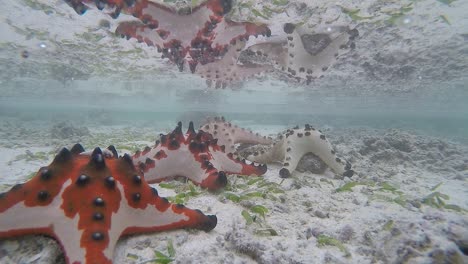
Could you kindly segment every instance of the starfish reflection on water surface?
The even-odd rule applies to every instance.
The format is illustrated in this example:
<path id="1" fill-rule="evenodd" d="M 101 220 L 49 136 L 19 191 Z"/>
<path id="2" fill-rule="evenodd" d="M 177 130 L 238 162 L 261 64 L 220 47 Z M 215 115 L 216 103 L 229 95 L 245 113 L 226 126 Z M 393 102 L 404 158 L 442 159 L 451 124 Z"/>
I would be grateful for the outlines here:
<path id="1" fill-rule="evenodd" d="M 191 210 L 181 205 L 171 204 L 164 198 L 159 197 L 156 189 L 150 187 L 144 178 L 137 173 L 129 155 L 117 158 L 115 148 L 109 148 L 115 156 L 105 156 L 98 147 L 90 154 L 84 154 L 81 145 L 76 145 L 70 150 L 63 148 L 49 166 L 41 168 L 33 178 L 24 184 L 15 185 L 10 191 L 0 194 L 0 238 L 8 238 L 21 235 L 40 234 L 51 236 L 58 240 L 64 250 L 66 263 L 112 263 L 114 249 L 118 240 L 122 236 L 137 233 L 160 231 L 182 228 L 193 228 L 208 231 L 214 228 L 218 222 L 216 216 L 203 214 L 198 210 Z"/>
<path id="2" fill-rule="evenodd" d="M 162 54 L 162 58 L 167 58 L 178 66 L 180 71 L 187 69 L 205 79 L 208 85 L 217 88 L 224 88 L 231 84 L 238 85 L 243 81 L 261 73 L 275 71 L 283 73 L 291 80 L 308 84 L 324 76 L 340 57 L 355 48 L 355 41 L 359 34 L 357 29 L 351 29 L 346 25 L 338 25 L 323 23 L 316 25 L 296 25 L 292 23 L 284 23 L 282 31 L 271 37 L 271 31 L 267 25 L 248 22 L 234 22 L 225 17 L 230 12 L 234 5 L 232 0 L 208 0 L 195 7 L 178 10 L 168 5 L 147 0 L 64 0 L 79 14 L 84 14 L 87 9 L 94 6 L 101 10 L 106 9 L 115 19 L 121 12 L 135 16 L 138 20 L 120 22 L 115 33 L 128 39 L 132 38 L 151 46 L 155 46 Z M 261 35 L 269 38 L 249 39 L 249 37 Z"/>
<path id="3" fill-rule="evenodd" d="M 312 80 L 323 77 L 325 72 L 333 66 L 340 57 L 355 48 L 355 41 L 359 34 L 358 29 L 351 29 L 347 26 L 341 25 L 316 25 L 312 31 L 308 27 L 302 26 L 297 26 L 291 23 L 287 23 L 282 27 L 285 34 L 284 39 L 269 39 L 263 42 L 259 42 L 247 48 L 247 51 L 253 54 L 258 54 L 265 57 L 274 67 L 283 72 L 290 78 L 300 82 L 305 81 L 308 85 Z"/>
<path id="4" fill-rule="evenodd" d="M 267 25 L 259 25 L 248 22 L 233 22 L 224 17 L 232 9 L 232 0 L 209 0 L 185 12 L 179 11 L 167 5 L 146 0 L 65 0 L 79 14 L 84 14 L 88 7 L 94 5 L 99 9 L 107 8 L 112 11 L 111 16 L 116 18 L 121 12 L 135 16 L 140 21 L 122 22 L 117 29 L 116 33 L 128 38 L 134 38 L 151 46 L 156 46 L 163 56 L 175 63 L 181 71 L 188 65 L 191 71 L 194 73 L 198 64 L 204 65 L 220 59 L 224 56 L 229 46 L 237 41 L 247 40 L 251 36 L 265 35 L 270 37 L 271 33 Z"/>

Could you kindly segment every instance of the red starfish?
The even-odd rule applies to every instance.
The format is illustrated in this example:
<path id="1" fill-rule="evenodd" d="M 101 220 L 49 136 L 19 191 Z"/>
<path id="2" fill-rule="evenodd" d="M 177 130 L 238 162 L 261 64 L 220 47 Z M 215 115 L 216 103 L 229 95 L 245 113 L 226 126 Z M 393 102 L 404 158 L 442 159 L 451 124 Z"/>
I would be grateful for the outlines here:
<path id="1" fill-rule="evenodd" d="M 156 189 L 150 187 L 144 178 L 137 174 L 129 155 L 117 158 L 115 148 L 109 147 L 115 156 L 107 158 L 98 147 L 90 155 L 82 155 L 83 149 L 80 145 L 76 145 L 70 150 L 63 148 L 49 166 L 41 168 L 35 177 L 23 184 L 15 185 L 10 191 L 0 194 L 0 238 L 7 238 L 20 235 L 33 234 L 42 234 L 57 238 L 64 250 L 67 263 L 112 263 L 113 252 L 118 239 L 123 235 L 183 228 L 194 228 L 209 231 L 217 225 L 217 218 L 213 215 L 205 215 L 198 210 L 191 210 L 181 205 L 171 204 L 164 198 L 159 197 Z"/>
<path id="2" fill-rule="evenodd" d="M 247 164 L 245 160 L 241 160 L 234 157 L 232 153 L 226 154 L 224 151 L 224 146 L 219 146 L 210 133 L 199 131 L 197 134 L 194 129 L 193 122 L 190 122 L 189 127 L 185 135 L 182 132 L 182 125 L 180 121 L 175 130 L 167 135 L 162 135 L 153 148 L 147 147 L 142 151 L 137 151 L 133 157 L 133 163 L 141 168 L 146 180 L 151 183 L 178 176 L 184 176 L 191 180 L 196 184 L 206 188 L 214 190 L 224 187 L 227 183 L 227 179 L 225 173 L 247 175 L 261 175 L 265 173 L 267 169 L 266 165 Z"/>

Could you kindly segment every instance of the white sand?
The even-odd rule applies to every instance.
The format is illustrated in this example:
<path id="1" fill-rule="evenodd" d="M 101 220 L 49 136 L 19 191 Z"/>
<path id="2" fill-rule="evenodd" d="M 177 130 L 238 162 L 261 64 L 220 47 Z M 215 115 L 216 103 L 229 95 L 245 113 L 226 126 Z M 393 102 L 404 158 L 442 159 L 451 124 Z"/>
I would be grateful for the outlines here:
<path id="1" fill-rule="evenodd" d="M 468 218 L 466 212 L 434 208 L 421 203 L 423 198 L 435 191 L 449 196 L 445 202 L 468 210 L 468 147 L 442 140 L 395 130 L 376 131 L 364 127 L 345 131 L 332 130 L 326 133 L 340 154 L 350 160 L 358 173 L 350 179 L 337 180 L 329 169 L 324 175 L 294 173 L 294 177 L 283 181 L 278 177 L 279 165 L 270 165 L 262 183 L 281 183 L 278 188 L 285 192 L 276 194 L 268 191 L 266 198 L 255 197 L 241 202 L 234 202 L 224 197 L 226 192 L 240 194 L 266 189 L 256 184 L 248 185 L 246 190 L 241 188 L 246 178 L 230 176 L 228 181 L 235 182 L 236 189 L 217 194 L 200 190 L 201 194 L 188 200 L 186 206 L 199 209 L 208 214 L 217 214 L 218 226 L 210 232 L 180 230 L 169 232 L 137 235 L 121 239 L 116 249 L 114 263 L 144 263 L 155 258 L 154 249 L 168 255 L 167 244 L 171 240 L 176 251 L 174 263 L 405 263 L 467 263 L 468 259 L 460 250 L 459 246 L 466 249 Z M 52 239 L 28 236 L 0 241 L 0 263 L 54 263 L 58 257 L 60 263 L 60 250 Z M 43 138 L 36 137 L 31 147 L 14 148 L 3 143 L 0 149 L 0 182 L 4 187 L 25 180 L 23 176 L 35 171 L 49 162 L 16 160 L 17 155 L 29 150 L 33 152 L 54 149 L 49 145 L 50 137 L 43 133 Z M 123 145 L 126 137 L 123 129 L 103 127 L 89 130 L 107 132 L 108 139 L 98 138 L 94 134 L 82 140 L 107 145 L 110 138 Z M 318 240 L 322 234 L 340 240 L 348 253 L 341 251 L 338 247 L 329 245 L 319 246 Z M 350 192 L 336 192 L 337 188 L 352 180 L 367 184 L 354 186 Z M 264 219 L 259 215 L 250 211 L 253 205 L 261 205 L 268 209 Z M 256 221 L 249 225 L 241 214 L 243 210 L 249 211 L 252 216 L 257 216 Z M 174 196 L 177 192 L 154 185 L 162 196 Z M 274 229 L 278 236 L 259 235 L 255 232 L 269 228 Z M 396 188 L 401 194 L 381 190 L 385 182 Z M 147 129 L 139 132 L 142 138 L 150 138 L 153 131 Z M 399 204 L 390 200 L 398 197 L 404 202 Z M 175 183 L 182 189 L 188 184 Z M 70 140 L 64 140 L 63 144 L 71 146 Z M 434 191 L 430 190 L 439 183 L 443 183 Z M 150 143 L 150 139 L 139 143 Z"/>

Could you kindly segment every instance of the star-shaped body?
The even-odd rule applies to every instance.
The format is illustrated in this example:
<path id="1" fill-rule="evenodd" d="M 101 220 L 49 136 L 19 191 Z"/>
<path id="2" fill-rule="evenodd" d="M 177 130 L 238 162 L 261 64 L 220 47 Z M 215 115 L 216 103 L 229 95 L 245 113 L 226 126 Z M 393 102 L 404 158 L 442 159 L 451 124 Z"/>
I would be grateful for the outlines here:
<path id="1" fill-rule="evenodd" d="M 260 135 L 244 128 L 239 127 L 230 123 L 226 121 L 224 117 L 215 117 L 209 119 L 203 124 L 200 126 L 200 130 L 210 133 L 214 138 L 218 140 L 218 145 L 225 146 L 225 151 L 228 153 L 235 153 L 236 149 L 235 144 L 242 143 L 253 144 L 257 144 L 268 145 L 273 143 L 273 139 L 265 136 Z"/>
<path id="2" fill-rule="evenodd" d="M 196 184 L 208 189 L 215 190 L 224 187 L 227 183 L 226 173 L 230 174 L 249 175 L 261 175 L 265 173 L 267 169 L 266 165 L 256 165 L 253 163 L 249 164 L 245 161 L 234 157 L 232 153 L 225 153 L 224 148 L 217 144 L 217 140 L 213 138 L 211 134 L 201 131 L 195 132 L 192 121 L 185 135 L 182 131 L 182 125 L 180 121 L 175 130 L 167 135 L 161 135 L 153 148 L 147 147 L 142 151 L 137 151 L 133 157 L 133 163 L 141 169 L 146 180 L 151 183 L 158 182 L 180 176 L 188 178 Z"/>
<path id="3" fill-rule="evenodd" d="M 14 186 L 10 191 L 0 194 L 0 238 L 31 234 L 39 234 L 51 236 L 58 240 L 64 251 L 67 263 L 112 263 L 114 248 L 119 238 L 125 235 L 183 228 L 194 228 L 209 231 L 217 225 L 217 216 L 205 215 L 198 210 L 191 210 L 181 205 L 171 204 L 164 198 L 159 197 L 156 189 L 150 187 L 144 178 L 137 173 L 130 157 L 126 155 L 120 158 L 105 156 L 98 147 L 90 154 L 84 154 L 81 145 L 76 145 L 70 150 L 63 148 L 49 166 L 41 168 L 33 178 L 25 183 Z M 111 148 L 112 153 L 116 153 L 115 149 Z"/>
<path id="4" fill-rule="evenodd" d="M 313 80 L 322 77 L 337 61 L 342 56 L 351 50 L 355 48 L 355 40 L 359 33 L 357 29 L 351 29 L 347 26 L 326 24 L 316 25 L 313 30 L 305 26 L 297 26 L 291 23 L 285 23 L 283 29 L 285 34 L 284 39 L 270 39 L 264 42 L 260 42 L 248 47 L 248 51 L 265 56 L 277 69 L 286 73 L 291 78 L 300 82 L 305 81 L 308 85 Z"/>
<path id="5" fill-rule="evenodd" d="M 177 10 L 169 6 L 147 0 L 65 0 L 79 14 L 84 14 L 89 7 L 94 5 L 99 9 L 108 9 L 112 11 L 111 16 L 116 18 L 121 12 L 135 16 L 140 21 L 122 22 L 118 27 L 115 33 L 128 38 L 134 38 L 151 46 L 156 46 L 163 56 L 175 63 L 181 71 L 188 65 L 191 71 L 194 72 L 198 64 L 204 65 L 221 59 L 225 54 L 229 46 L 237 41 L 247 40 L 251 36 L 265 35 L 270 36 L 271 32 L 266 25 L 259 25 L 248 22 L 234 22 L 223 17 L 232 9 L 232 0 L 209 0 L 188 10 Z"/>
<path id="6" fill-rule="evenodd" d="M 312 153 L 316 155 L 336 173 L 345 176 L 350 177 L 355 173 L 351 168 L 351 164 L 337 157 L 336 154 L 327 138 L 319 131 L 307 124 L 306 124 L 304 128 L 295 127 L 279 135 L 278 140 L 269 150 L 259 153 L 255 153 L 248 156 L 248 160 L 265 163 L 282 162 L 283 166 L 280 172 L 280 176 L 284 178 L 289 177 L 296 168 L 299 162 L 304 155 L 308 153 Z"/>

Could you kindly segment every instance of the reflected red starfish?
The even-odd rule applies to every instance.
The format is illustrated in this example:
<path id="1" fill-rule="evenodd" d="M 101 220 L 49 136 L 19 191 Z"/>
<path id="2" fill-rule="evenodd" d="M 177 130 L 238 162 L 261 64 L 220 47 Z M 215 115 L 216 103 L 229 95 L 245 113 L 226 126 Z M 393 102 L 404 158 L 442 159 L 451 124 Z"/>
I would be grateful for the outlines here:
<path id="1" fill-rule="evenodd" d="M 249 164 L 245 161 L 234 157 L 232 153 L 226 154 L 223 147 L 218 145 L 216 140 L 211 134 L 201 131 L 195 132 L 194 127 L 191 121 L 185 136 L 182 132 L 182 125 L 180 121 L 175 130 L 167 135 L 162 135 L 153 148 L 147 147 L 142 151 L 137 151 L 133 157 L 134 164 L 140 168 L 146 180 L 150 183 L 158 182 L 178 176 L 186 177 L 196 184 L 208 189 L 215 190 L 224 187 L 227 183 L 227 179 L 225 173 L 231 174 L 250 175 L 261 175 L 265 173 L 267 169 L 266 165 L 256 165 L 253 163 Z"/>
<path id="2" fill-rule="evenodd" d="M 213 62 L 203 65 L 198 65 L 194 73 L 199 75 L 206 80 L 208 87 L 213 87 L 217 89 L 226 87 L 231 84 L 241 83 L 243 81 L 256 75 L 269 71 L 270 71 L 274 68 L 270 65 L 264 65 L 252 63 L 247 63 L 243 64 L 239 63 L 239 57 L 244 50 L 246 45 L 245 41 L 238 41 L 235 45 L 230 45 L 227 51 L 222 58 Z"/>
<path id="3" fill-rule="evenodd" d="M 156 46 L 163 56 L 168 58 L 178 66 L 181 72 L 187 63 L 191 71 L 195 72 L 197 64 L 206 64 L 218 60 L 224 56 L 229 46 L 239 40 L 246 40 L 251 36 L 265 35 L 270 36 L 272 31 L 265 25 L 259 25 L 248 22 L 233 22 L 224 17 L 232 8 L 232 0 L 209 0 L 184 13 L 166 5 L 146 0 L 64 0 L 79 14 L 83 14 L 93 4 L 101 10 L 105 8 L 112 10 L 111 16 L 116 18 L 121 12 L 132 15 L 140 20 L 140 22 L 122 22 L 115 32 L 128 38 L 134 38 L 151 46 Z"/>
<path id="4" fill-rule="evenodd" d="M 150 187 L 144 178 L 137 174 L 129 155 L 117 159 L 115 149 L 111 149 L 115 156 L 109 157 L 103 155 L 101 149 L 97 148 L 89 155 L 82 155 L 83 149 L 80 145 L 75 145 L 70 151 L 64 147 L 50 165 L 39 170 L 35 177 L 23 184 L 15 185 L 10 191 L 0 194 L 0 238 L 7 238 L 20 235 L 41 234 L 56 238 L 64 249 L 67 263 L 112 263 L 114 249 L 119 238 L 124 235 L 182 228 L 194 228 L 209 231 L 217 225 L 217 216 L 203 214 L 198 210 L 191 210 L 181 205 L 171 204 L 164 198 L 159 197 L 156 189 Z"/>

